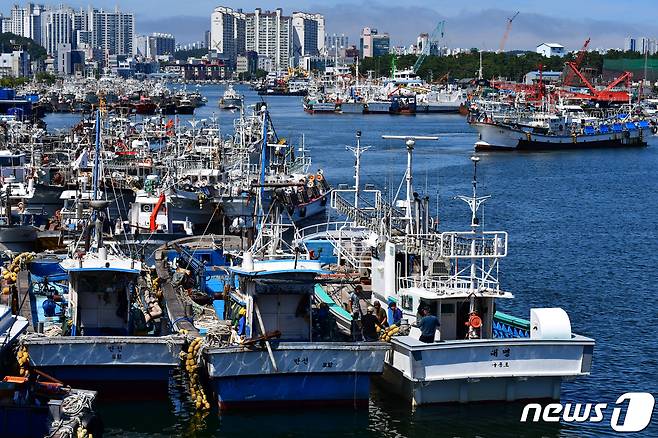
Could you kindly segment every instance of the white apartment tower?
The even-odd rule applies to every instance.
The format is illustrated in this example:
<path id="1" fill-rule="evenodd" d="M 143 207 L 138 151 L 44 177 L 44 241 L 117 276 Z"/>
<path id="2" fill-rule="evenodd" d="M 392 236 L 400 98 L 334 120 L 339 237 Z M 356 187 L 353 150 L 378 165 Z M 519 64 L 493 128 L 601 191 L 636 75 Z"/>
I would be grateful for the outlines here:
<path id="1" fill-rule="evenodd" d="M 73 30 L 73 22 L 74 12 L 71 8 L 61 7 L 60 8 L 47 10 L 42 13 L 41 20 L 42 29 L 41 32 L 42 37 L 41 44 L 46 50 L 49 55 L 55 55 L 58 49 L 59 44 L 69 44 L 72 42 Z"/>
<path id="2" fill-rule="evenodd" d="M 296 65 L 299 65 L 300 58 L 308 56 L 319 56 L 324 52 L 325 46 L 325 22 L 324 17 L 320 14 L 313 14 L 302 12 L 293 12 L 292 16 L 293 36 L 292 52 Z"/>
<path id="3" fill-rule="evenodd" d="M 220 6 L 214 9 L 211 15 L 210 46 L 208 50 L 213 50 L 234 65 L 237 60 L 237 56 L 245 53 L 246 49 L 246 15 L 242 11 Z"/>
<path id="4" fill-rule="evenodd" d="M 292 49 L 292 22 L 291 17 L 284 16 L 281 9 L 279 8 L 272 12 L 268 11 L 263 12 L 260 8 L 257 8 L 254 13 L 246 14 L 246 51 L 255 51 L 261 56 L 265 56 L 271 59 L 273 68 L 277 70 L 283 70 L 289 68 Z"/>
<path id="5" fill-rule="evenodd" d="M 42 5 L 36 5 L 32 3 L 27 3 L 23 8 L 16 4 L 12 7 L 9 27 L 8 31 L 9 31 L 17 35 L 32 39 L 38 43 L 41 43 L 41 14 L 46 8 Z"/>
<path id="6" fill-rule="evenodd" d="M 90 20 L 91 43 L 93 47 L 101 50 L 104 55 L 132 55 L 134 42 L 134 14 L 130 13 L 123 13 L 117 9 L 113 12 L 106 12 L 102 10 L 92 10 L 89 12 Z"/>

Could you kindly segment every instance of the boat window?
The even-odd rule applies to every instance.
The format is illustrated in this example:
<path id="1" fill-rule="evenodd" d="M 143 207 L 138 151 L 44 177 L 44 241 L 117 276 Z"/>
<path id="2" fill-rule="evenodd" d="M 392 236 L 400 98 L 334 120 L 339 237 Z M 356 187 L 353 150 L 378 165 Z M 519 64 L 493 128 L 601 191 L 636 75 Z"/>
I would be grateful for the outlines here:
<path id="1" fill-rule="evenodd" d="M 0 166 L 4 167 L 8 167 L 12 165 L 12 161 L 11 157 L 1 157 L 0 160 Z"/>
<path id="2" fill-rule="evenodd" d="M 441 314 L 454 313 L 455 313 L 455 304 L 453 303 L 442 303 L 441 306 Z"/>
<path id="3" fill-rule="evenodd" d="M 408 295 L 402 295 L 401 298 L 401 305 L 403 309 L 408 310 L 413 310 L 413 297 Z"/>

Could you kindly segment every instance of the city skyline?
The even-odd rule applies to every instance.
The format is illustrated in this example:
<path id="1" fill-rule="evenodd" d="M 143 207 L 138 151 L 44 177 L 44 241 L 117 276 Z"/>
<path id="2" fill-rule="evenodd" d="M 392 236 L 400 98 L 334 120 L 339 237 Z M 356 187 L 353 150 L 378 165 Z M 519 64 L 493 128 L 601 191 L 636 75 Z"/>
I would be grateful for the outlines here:
<path id="1" fill-rule="evenodd" d="M 658 36 L 658 26 L 647 17 L 646 10 L 653 4 L 647 0 L 634 1 L 636 8 L 625 8 L 622 17 L 619 13 L 619 5 L 610 1 L 599 2 L 588 0 L 580 2 L 556 1 L 543 10 L 534 4 L 519 0 L 510 0 L 494 3 L 481 0 L 474 0 L 467 5 L 441 1 L 412 0 L 399 7 L 389 3 L 351 0 L 329 0 L 324 2 L 284 1 L 233 1 L 219 2 L 203 0 L 190 4 L 171 1 L 145 0 L 141 2 L 116 2 L 107 0 L 89 1 L 74 0 L 66 3 L 75 8 L 89 4 L 109 10 L 118 7 L 135 13 L 137 33 L 164 32 L 173 33 L 182 44 L 204 39 L 202 33 L 210 28 L 209 15 L 216 6 L 223 6 L 252 10 L 258 7 L 271 10 L 281 7 L 286 14 L 298 11 L 324 14 L 327 24 L 327 33 L 343 33 L 349 36 L 351 41 L 357 41 L 360 29 L 369 26 L 391 34 L 391 45 L 407 45 L 414 42 L 419 32 L 430 32 L 440 20 L 446 19 L 446 45 L 457 47 L 477 47 L 487 50 L 495 50 L 504 31 L 506 18 L 518 10 L 520 14 L 515 21 L 508 43 L 508 48 L 533 50 L 540 42 L 559 42 L 568 50 L 577 50 L 588 36 L 592 38 L 591 47 L 623 48 L 624 38 L 630 35 Z M 592 11 L 596 11 L 596 19 L 592 19 Z"/>

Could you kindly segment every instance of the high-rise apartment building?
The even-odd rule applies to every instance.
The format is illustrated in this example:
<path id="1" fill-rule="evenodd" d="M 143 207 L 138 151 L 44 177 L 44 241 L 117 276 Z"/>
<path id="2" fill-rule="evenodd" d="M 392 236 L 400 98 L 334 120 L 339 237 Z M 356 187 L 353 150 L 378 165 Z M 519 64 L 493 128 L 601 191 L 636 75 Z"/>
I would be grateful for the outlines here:
<path id="1" fill-rule="evenodd" d="M 293 12 L 292 17 L 293 36 L 292 49 L 295 64 L 299 65 L 300 58 L 307 56 L 319 56 L 324 52 L 325 46 L 325 18 L 320 14 L 311 14 L 303 12 Z"/>
<path id="2" fill-rule="evenodd" d="M 32 39 L 39 43 L 41 40 L 41 14 L 46 8 L 42 5 L 37 5 L 32 3 L 28 3 L 23 7 L 16 4 L 11 8 L 10 22 L 8 31 L 20 36 Z"/>
<path id="3" fill-rule="evenodd" d="M 73 20 L 74 12 L 71 8 L 63 7 L 59 7 L 56 9 L 49 9 L 41 13 L 41 23 L 42 27 L 41 32 L 41 44 L 46 50 L 49 55 L 56 55 L 59 45 L 72 44 L 73 30 Z"/>
<path id="4" fill-rule="evenodd" d="M 235 69 L 238 56 L 243 56 L 250 52 L 255 52 L 258 56 L 260 66 L 268 66 L 268 70 L 284 70 L 296 63 L 300 57 L 317 56 L 325 51 L 325 21 L 323 15 L 295 12 L 290 16 L 285 16 L 280 8 L 273 11 L 264 11 L 258 7 L 253 13 L 247 13 L 239 9 L 235 10 L 229 7 L 219 6 L 211 13 L 211 26 L 209 42 L 209 49 L 215 52 Z"/>
<path id="5" fill-rule="evenodd" d="M 292 19 L 288 16 L 284 16 L 281 7 L 273 11 L 263 11 L 258 7 L 254 13 L 246 14 L 246 50 L 255 52 L 262 56 L 270 58 L 272 62 L 272 68 L 276 70 L 282 70 L 287 69 L 290 65 L 290 60 L 292 49 Z"/>
<path id="6" fill-rule="evenodd" d="M 121 12 L 117 9 L 113 12 L 108 12 L 101 10 L 92 9 L 87 12 L 89 16 L 89 30 L 91 33 L 91 43 L 93 47 L 101 50 L 106 56 L 111 55 L 133 55 L 134 33 L 134 14 Z"/>
<path id="7" fill-rule="evenodd" d="M 220 6 L 214 9 L 211 15 L 211 20 L 210 41 L 209 50 L 213 50 L 221 57 L 228 61 L 234 68 L 238 55 L 245 54 L 246 48 L 246 15 L 242 11 Z"/>

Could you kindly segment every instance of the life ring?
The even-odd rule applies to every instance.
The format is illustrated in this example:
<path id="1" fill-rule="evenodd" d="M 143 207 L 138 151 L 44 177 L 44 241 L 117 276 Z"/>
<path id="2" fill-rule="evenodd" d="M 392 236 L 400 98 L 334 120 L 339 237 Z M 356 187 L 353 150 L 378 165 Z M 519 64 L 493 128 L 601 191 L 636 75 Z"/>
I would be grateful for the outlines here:
<path id="1" fill-rule="evenodd" d="M 482 325 L 482 321 L 480 317 L 476 314 L 472 314 L 469 316 L 469 320 L 467 324 L 471 327 L 476 329 L 481 327 Z"/>
<path id="2" fill-rule="evenodd" d="M 316 178 L 317 181 L 322 181 L 323 179 L 323 175 L 320 173 L 318 173 L 315 178 Z"/>
<path id="3" fill-rule="evenodd" d="M 310 181 L 314 181 L 315 177 L 316 176 L 312 174 L 308 176 L 308 180 Z"/>

